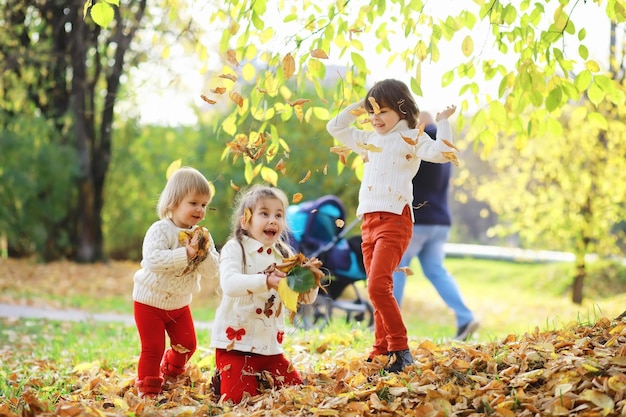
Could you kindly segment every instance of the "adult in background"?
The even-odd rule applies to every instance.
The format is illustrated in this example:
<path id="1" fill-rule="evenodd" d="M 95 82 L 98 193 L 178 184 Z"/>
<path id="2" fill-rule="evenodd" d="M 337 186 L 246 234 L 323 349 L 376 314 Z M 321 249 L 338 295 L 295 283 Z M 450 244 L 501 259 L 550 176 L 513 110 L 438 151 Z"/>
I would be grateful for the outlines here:
<path id="1" fill-rule="evenodd" d="M 477 329 L 479 325 L 472 312 L 465 304 L 456 281 L 448 272 L 443 265 L 445 256 L 444 245 L 448 240 L 451 226 L 451 214 L 448 202 L 449 187 L 452 164 L 441 164 L 422 161 L 419 169 L 413 180 L 413 199 L 414 222 L 412 238 L 404 254 L 400 264 L 400 268 L 409 266 L 412 259 L 417 255 L 424 275 L 433 285 L 447 306 L 453 310 L 456 317 L 457 329 L 455 340 L 467 340 Z M 393 294 L 399 306 L 401 305 L 406 279 L 406 273 L 401 270 L 396 270 L 393 275 L 394 287 Z M 433 139 L 436 138 L 437 126 L 430 113 L 421 112 L 417 123 L 426 125 L 424 131 Z"/>

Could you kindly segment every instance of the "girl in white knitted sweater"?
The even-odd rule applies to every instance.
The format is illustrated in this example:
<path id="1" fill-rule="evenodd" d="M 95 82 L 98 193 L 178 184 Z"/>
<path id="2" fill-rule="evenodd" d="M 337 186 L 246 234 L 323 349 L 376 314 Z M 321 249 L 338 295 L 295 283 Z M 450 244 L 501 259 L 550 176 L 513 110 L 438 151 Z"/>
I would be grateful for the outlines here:
<path id="1" fill-rule="evenodd" d="M 135 273 L 133 293 L 135 320 L 141 342 L 141 347 L 136 384 L 139 396 L 157 396 L 162 390 L 163 378 L 174 378 L 183 373 L 187 362 L 196 350 L 196 334 L 190 308 L 192 294 L 200 291 L 200 277 L 216 278 L 219 272 L 218 267 L 219 257 L 210 233 L 197 224 L 204 219 L 207 207 L 212 198 L 209 182 L 199 171 L 190 167 L 182 167 L 171 176 L 160 196 L 157 206 L 159 220 L 150 226 L 143 240 L 141 268 Z M 165 334 L 170 338 L 170 348 L 165 350 Z"/>

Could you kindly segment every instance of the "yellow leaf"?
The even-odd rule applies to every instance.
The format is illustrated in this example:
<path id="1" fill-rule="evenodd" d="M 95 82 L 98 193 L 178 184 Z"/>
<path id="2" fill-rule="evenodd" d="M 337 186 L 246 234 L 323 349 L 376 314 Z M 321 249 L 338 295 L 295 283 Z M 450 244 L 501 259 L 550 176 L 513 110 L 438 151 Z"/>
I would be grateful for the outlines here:
<path id="1" fill-rule="evenodd" d="M 214 93 L 217 94 L 223 94 L 226 90 L 226 88 L 222 87 L 217 87 L 213 89 L 210 90 Z"/>
<path id="2" fill-rule="evenodd" d="M 234 83 L 237 79 L 237 77 L 233 74 L 222 74 L 218 76 L 220 77 L 219 78 L 227 79 L 233 81 Z"/>
<path id="3" fill-rule="evenodd" d="M 410 145 L 414 146 L 415 145 L 418 143 L 418 139 L 413 140 L 412 138 L 402 135 L 402 133 L 400 133 L 401 136 L 404 141 Z M 419 139 L 419 134 L 418 137 Z"/>
<path id="4" fill-rule="evenodd" d="M 295 193 L 292 198 L 292 203 L 295 204 L 300 203 L 298 202 L 302 201 L 303 195 L 300 193 Z"/>
<path id="5" fill-rule="evenodd" d="M 456 150 L 459 151 L 459 149 L 452 143 L 445 139 L 442 139 L 442 140 L 447 146 Z"/>
<path id="6" fill-rule="evenodd" d="M 350 114 L 351 114 L 358 117 L 368 112 L 363 107 L 359 107 L 356 109 L 350 110 Z"/>
<path id="7" fill-rule="evenodd" d="M 182 159 L 178 159 L 174 161 L 168 166 L 168 167 L 166 171 L 166 178 L 169 179 L 173 173 L 179 169 L 182 165 Z"/>
<path id="8" fill-rule="evenodd" d="M 376 101 L 374 97 L 369 97 L 368 100 L 372 106 L 373 110 L 375 114 L 380 114 L 381 110 L 379 105 Z"/>
<path id="9" fill-rule="evenodd" d="M 464 39 L 462 43 L 462 51 L 465 56 L 468 57 L 472 54 L 474 46 L 473 43 L 473 39 L 468 34 Z"/>
<path id="10" fill-rule="evenodd" d="M 357 143 L 358 146 L 363 149 L 372 152 L 381 152 L 382 150 L 383 149 L 372 144 L 367 144 Z"/>
<path id="11" fill-rule="evenodd" d="M 74 366 L 73 370 L 72 368 L 72 373 L 78 373 L 86 371 L 96 367 L 99 367 L 100 365 L 99 361 L 95 361 L 93 362 L 86 362 L 80 363 Z"/>
<path id="12" fill-rule="evenodd" d="M 281 279 L 278 286 L 278 292 L 281 299 L 283 303 L 287 309 L 293 312 L 297 312 L 297 303 L 299 294 L 290 288 L 289 287 L 286 279 Z"/>
<path id="13" fill-rule="evenodd" d="M 441 152 L 442 155 L 454 165 L 457 166 L 459 166 L 458 158 L 454 152 Z"/>
<path id="14" fill-rule="evenodd" d="M 311 175 L 311 171 L 309 170 L 308 169 L 307 173 L 304 178 L 299 181 L 299 184 L 303 184 L 303 183 L 307 182 Z"/>
<path id="15" fill-rule="evenodd" d="M 296 115 L 300 122 L 304 121 L 303 120 L 303 110 L 302 105 L 295 105 L 294 108 Z"/>
<path id="16" fill-rule="evenodd" d="M 283 58 L 282 62 L 283 74 L 284 72 L 285 79 L 289 79 L 295 72 L 295 63 L 294 59 L 290 53 L 289 53 Z"/>

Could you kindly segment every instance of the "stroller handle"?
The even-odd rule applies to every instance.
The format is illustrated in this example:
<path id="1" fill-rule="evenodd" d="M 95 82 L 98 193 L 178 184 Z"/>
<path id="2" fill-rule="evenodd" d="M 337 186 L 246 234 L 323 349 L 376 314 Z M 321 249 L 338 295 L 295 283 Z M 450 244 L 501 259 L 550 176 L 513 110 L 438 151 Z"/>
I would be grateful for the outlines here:
<path id="1" fill-rule="evenodd" d="M 321 254 L 329 250 L 334 246 L 360 222 L 360 219 L 357 217 L 346 227 L 338 234 L 334 236 L 332 240 L 309 255 L 310 258 L 317 257 Z"/>

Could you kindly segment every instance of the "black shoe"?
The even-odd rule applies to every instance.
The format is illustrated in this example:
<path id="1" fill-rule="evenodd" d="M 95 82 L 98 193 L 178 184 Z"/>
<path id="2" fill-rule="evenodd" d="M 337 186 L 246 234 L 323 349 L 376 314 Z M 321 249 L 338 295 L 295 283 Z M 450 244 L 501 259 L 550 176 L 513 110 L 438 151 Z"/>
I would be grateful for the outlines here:
<path id="1" fill-rule="evenodd" d="M 390 373 L 398 373 L 408 366 L 414 364 L 414 360 L 411 354 L 409 349 L 398 351 L 394 351 L 389 353 L 389 361 L 387 367 L 384 368 L 384 370 Z"/>
<path id="2" fill-rule="evenodd" d="M 479 323 L 475 320 L 471 320 L 470 322 L 462 326 L 457 329 L 457 333 L 454 339 L 458 341 L 464 341 L 468 340 L 471 336 L 479 327 Z"/>

